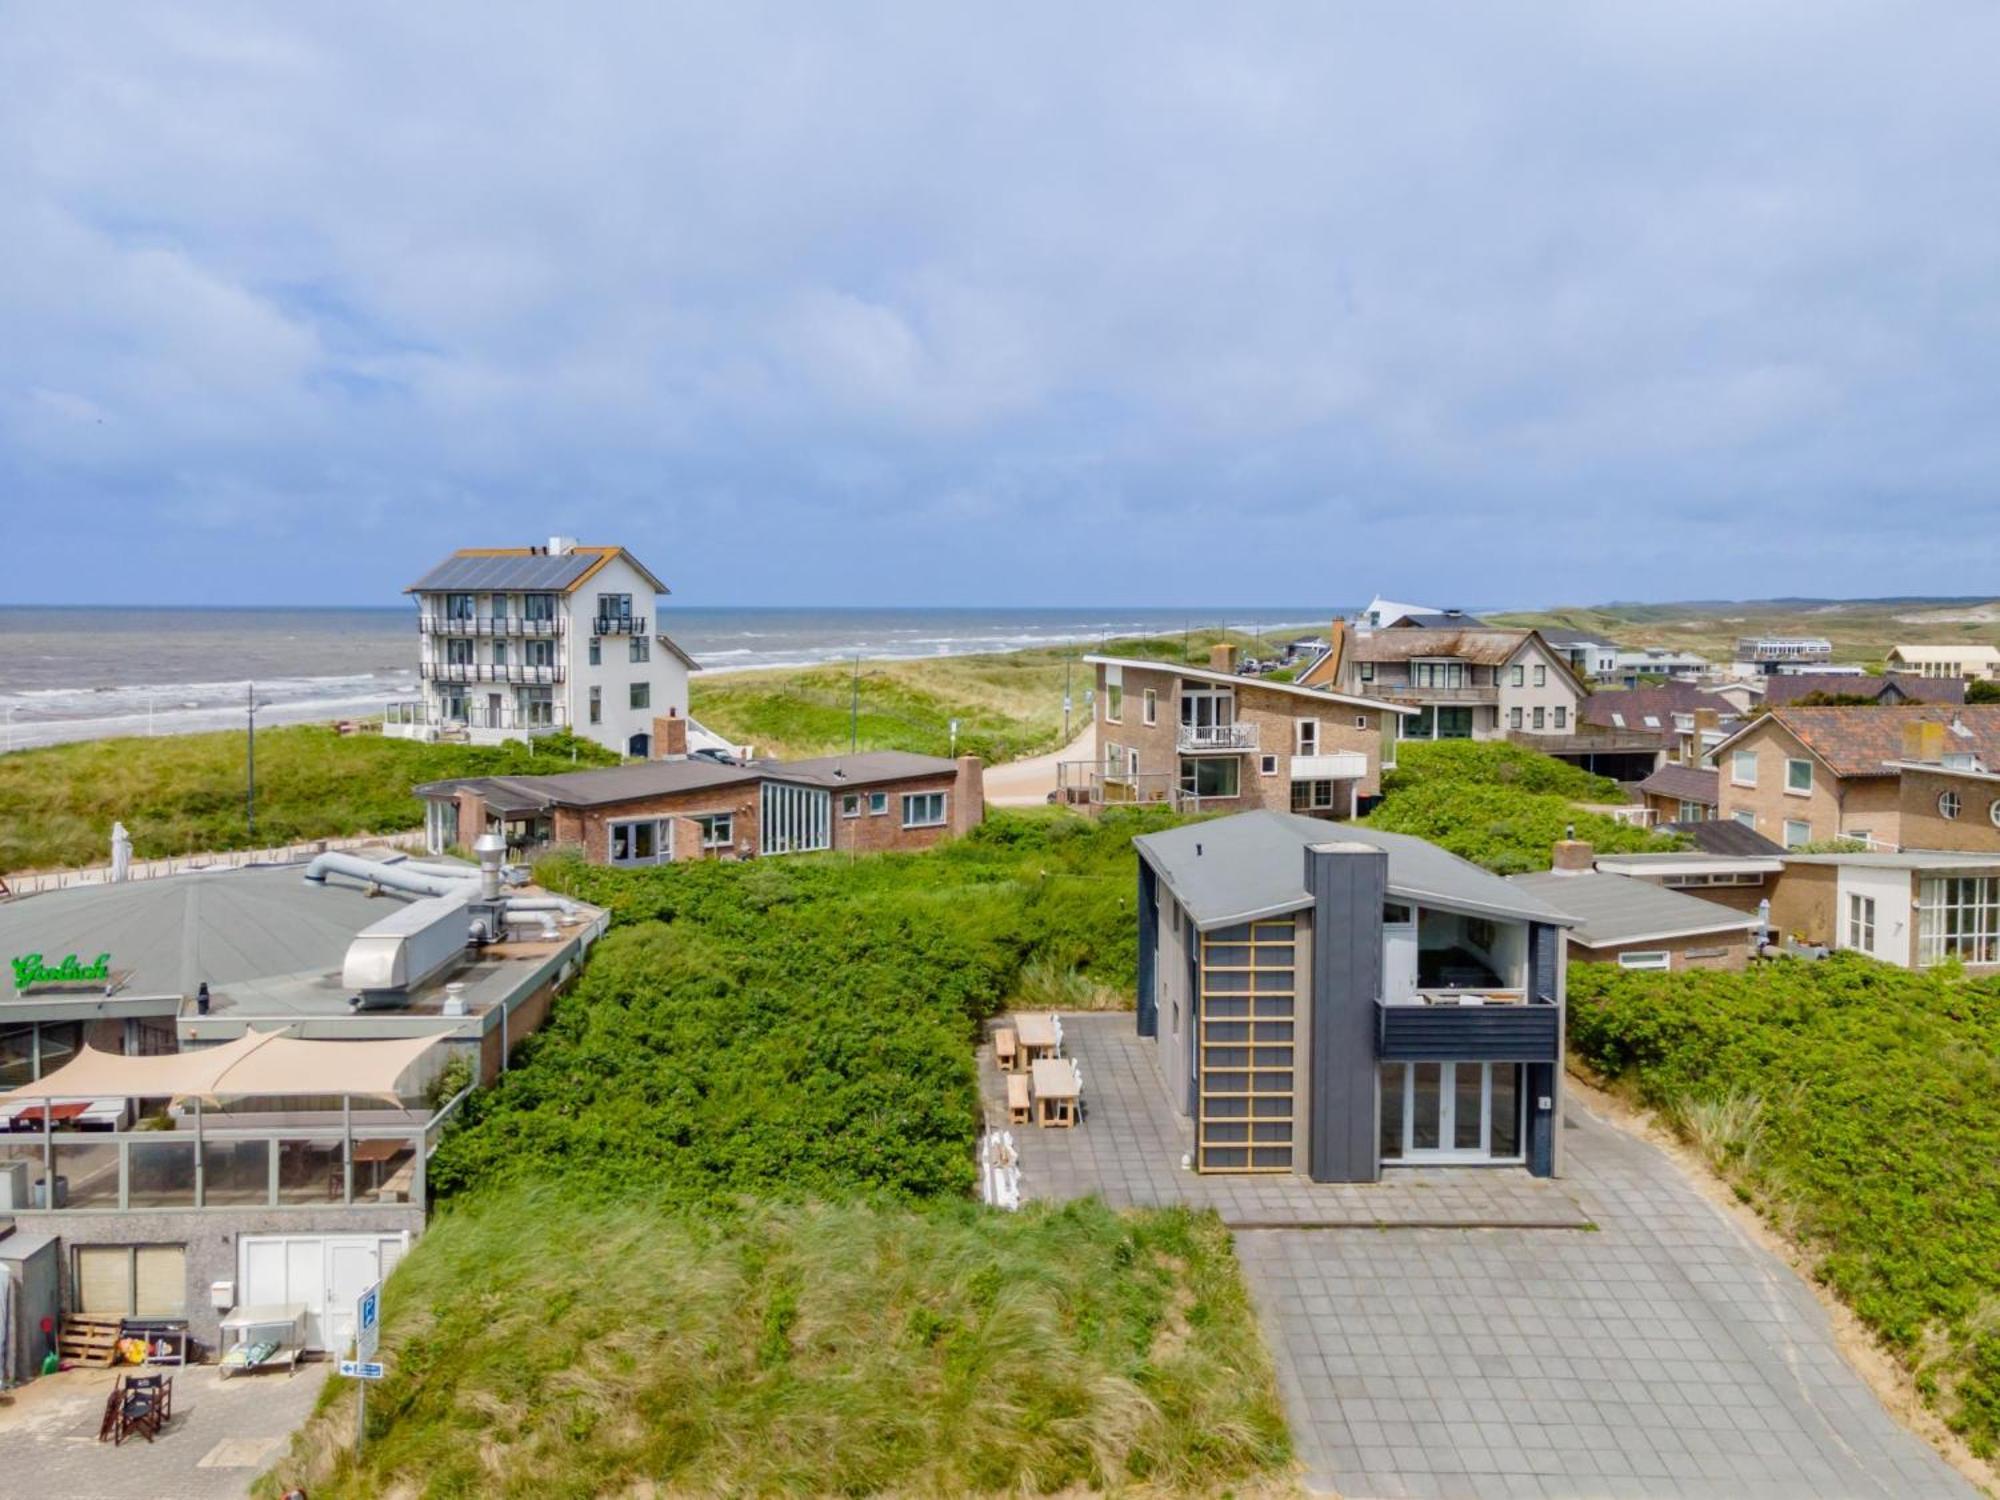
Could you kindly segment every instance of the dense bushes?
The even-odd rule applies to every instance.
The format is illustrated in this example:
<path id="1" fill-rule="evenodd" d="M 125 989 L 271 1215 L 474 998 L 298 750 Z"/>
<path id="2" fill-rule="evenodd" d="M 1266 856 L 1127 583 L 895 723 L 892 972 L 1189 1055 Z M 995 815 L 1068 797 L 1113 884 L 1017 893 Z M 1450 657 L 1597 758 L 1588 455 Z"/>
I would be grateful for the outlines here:
<path id="1" fill-rule="evenodd" d="M 1583 770 L 1558 759 L 1510 741 L 1445 740 L 1432 742 L 1406 741 L 1397 745 L 1397 768 L 1385 775 L 1385 792 L 1391 793 L 1444 783 L 1505 787 L 1523 792 L 1555 795 L 1574 801 L 1622 803 L 1625 795 L 1616 781 Z"/>
<path id="2" fill-rule="evenodd" d="M 1686 847 L 1686 839 L 1657 834 L 1581 808 L 1563 795 L 1524 791 L 1512 786 L 1449 779 L 1426 780 L 1393 792 L 1363 820 L 1370 826 L 1426 838 L 1460 856 L 1501 874 L 1548 869 L 1554 844 L 1570 832 L 1602 852 L 1656 851 Z"/>
<path id="3" fill-rule="evenodd" d="M 320 725 L 261 729 L 256 736 L 256 828 L 253 836 L 245 818 L 246 746 L 242 732 L 95 741 L 19 751 L 0 757 L 0 871 L 108 863 L 112 823 L 123 821 L 139 858 L 282 844 L 303 840 L 412 829 L 423 824 L 423 808 L 411 789 L 422 782 L 456 776 L 547 773 L 613 764 L 620 758 L 595 743 L 564 734 L 488 747 L 428 744 L 370 734 L 342 735 Z"/>
<path id="4" fill-rule="evenodd" d="M 474 1095 L 432 1166 L 432 1182 L 445 1193 L 495 1181 L 559 1173 L 595 1190 L 640 1189 L 661 1200 L 714 1204 L 747 1193 L 793 1197 L 857 1191 L 911 1200 L 968 1193 L 978 1104 L 970 1057 L 976 1023 L 1009 1005 L 1027 972 L 1041 993 L 1060 975 L 1130 994 L 1136 961 L 1131 834 L 1160 820 L 1131 814 L 1093 823 L 1065 814 L 997 814 L 977 834 L 926 854 L 860 858 L 820 857 L 626 871 L 553 860 L 539 871 L 545 883 L 611 909 L 618 929 L 598 947 L 582 979 L 496 1089 Z"/>
<path id="5" fill-rule="evenodd" d="M 1573 966 L 1568 989 L 1572 1051 L 1668 1114 L 1738 1186 L 1816 1256 L 1818 1272 L 1911 1364 L 1925 1392 L 1982 1455 L 2000 1448 L 2000 1155 L 2000 985 L 1943 972 L 1912 973 L 1843 954 L 1821 964 L 1782 961 L 1741 973 L 1646 974 L 1593 965 Z"/>

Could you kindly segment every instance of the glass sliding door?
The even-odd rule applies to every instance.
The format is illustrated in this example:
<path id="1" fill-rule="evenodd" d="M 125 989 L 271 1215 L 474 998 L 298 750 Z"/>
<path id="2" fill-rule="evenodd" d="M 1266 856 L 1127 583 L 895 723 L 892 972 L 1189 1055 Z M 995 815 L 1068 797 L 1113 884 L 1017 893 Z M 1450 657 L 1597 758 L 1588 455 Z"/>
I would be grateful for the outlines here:
<path id="1" fill-rule="evenodd" d="M 1453 1164 L 1505 1163 L 1522 1160 L 1521 1077 L 1518 1063 L 1451 1062 L 1395 1062 L 1382 1064 L 1380 1149 L 1382 1162 Z"/>

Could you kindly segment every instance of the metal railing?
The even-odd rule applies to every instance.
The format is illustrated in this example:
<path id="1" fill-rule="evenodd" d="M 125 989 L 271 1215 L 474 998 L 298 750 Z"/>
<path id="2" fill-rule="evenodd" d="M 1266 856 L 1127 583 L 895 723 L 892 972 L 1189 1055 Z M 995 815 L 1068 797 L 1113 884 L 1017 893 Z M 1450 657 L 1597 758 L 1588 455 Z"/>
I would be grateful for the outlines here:
<path id="1" fill-rule="evenodd" d="M 1178 728 L 1177 747 L 1180 752 L 1218 751 L 1255 751 L 1259 744 L 1259 730 L 1256 724 L 1235 723 L 1203 725 L 1183 723 Z"/>
<path id="2" fill-rule="evenodd" d="M 1058 785 L 1055 800 L 1073 805 L 1083 802 L 1095 807 L 1118 806 L 1165 806 L 1179 812 L 1227 811 L 1241 806 L 1242 796 L 1203 795 L 1182 788 L 1177 773 L 1108 773 L 1099 763 L 1086 761 L 1058 762 Z"/>
<path id="3" fill-rule="evenodd" d="M 561 702 L 551 701 L 526 707 L 504 701 L 497 715 L 484 704 L 468 703 L 463 712 L 447 713 L 442 706 L 418 701 L 393 702 L 386 705 L 385 724 L 400 727 L 424 727 L 447 731 L 477 729 L 508 730 L 550 730 L 568 727 L 567 709 Z"/>
<path id="4" fill-rule="evenodd" d="M 420 614 L 420 630 L 425 633 L 461 637 L 556 637 L 566 634 L 566 618 L 560 615 L 550 618 L 531 618 L 517 615 L 505 616 L 454 617 L 435 613 Z"/>
<path id="5" fill-rule="evenodd" d="M 305 841 L 257 849 L 193 853 L 177 857 L 132 861 L 122 878 L 124 882 L 181 875 L 199 871 L 300 863 L 322 852 L 386 846 L 409 849 L 422 848 L 424 840 L 422 829 L 381 834 Z M 77 869 L 7 874 L 5 883 L 14 895 L 21 896 L 47 891 L 115 883 L 114 867 L 105 865 Z"/>
<path id="6" fill-rule="evenodd" d="M 1370 687 L 1374 695 L 1421 705 L 1480 705 L 1497 703 L 1499 688 L 1495 685 L 1423 686 L 1407 683 L 1384 683 L 1379 681 Z"/>
<path id="7" fill-rule="evenodd" d="M 642 615 L 598 616 L 593 622 L 593 633 L 600 636 L 617 635 L 629 635 L 642 636 L 647 633 L 647 617 Z"/>
<path id="8" fill-rule="evenodd" d="M 422 662 L 419 675 L 426 680 L 474 684 L 551 685 L 565 681 L 566 670 L 563 664 Z"/>

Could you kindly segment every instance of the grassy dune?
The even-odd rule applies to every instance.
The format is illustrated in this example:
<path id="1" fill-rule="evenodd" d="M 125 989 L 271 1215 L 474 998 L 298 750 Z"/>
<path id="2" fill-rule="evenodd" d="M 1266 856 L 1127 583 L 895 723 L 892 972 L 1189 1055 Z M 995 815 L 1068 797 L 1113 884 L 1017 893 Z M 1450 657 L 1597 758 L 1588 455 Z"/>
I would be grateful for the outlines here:
<path id="1" fill-rule="evenodd" d="M 301 1483 L 314 1497 L 463 1496 L 1013 1494 L 1130 1487 L 1206 1497 L 1285 1463 L 1288 1445 L 1272 1376 L 1220 1222 L 1181 1211 L 1118 1215 L 1094 1203 L 1008 1215 L 961 1205 L 909 1211 L 838 1204 L 760 1208 L 711 1222 L 640 1204 L 577 1209 L 551 1187 L 483 1199 L 445 1214 L 388 1285 L 383 1319 L 390 1378 L 371 1391 L 366 1461 L 352 1463 L 352 1402 L 344 1382 L 330 1383 L 316 1416 L 257 1493 Z"/>

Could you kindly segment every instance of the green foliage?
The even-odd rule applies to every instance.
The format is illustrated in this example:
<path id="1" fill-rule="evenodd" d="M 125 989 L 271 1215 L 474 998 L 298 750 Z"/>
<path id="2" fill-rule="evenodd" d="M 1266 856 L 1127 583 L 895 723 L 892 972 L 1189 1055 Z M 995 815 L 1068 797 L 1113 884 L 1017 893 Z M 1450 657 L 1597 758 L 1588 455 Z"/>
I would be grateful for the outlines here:
<path id="1" fill-rule="evenodd" d="M 1573 965 L 1568 992 L 1571 1050 L 1676 1121 L 1742 1193 L 1785 1225 L 1817 1258 L 1817 1273 L 1902 1355 L 1950 1423 L 1985 1457 L 2000 1448 L 2000 1124 L 2000 984 L 1943 971 L 1909 972 L 1844 953 L 1822 963 L 1778 961 L 1738 974 L 1720 972 L 1644 973 L 1596 965 Z"/>
<path id="2" fill-rule="evenodd" d="M 496 1088 L 473 1095 L 433 1162 L 429 1181 L 444 1194 L 504 1179 L 559 1175 L 598 1192 L 642 1187 L 661 1201 L 720 1204 L 747 1192 L 782 1197 L 863 1193 L 910 1201 L 969 1192 L 978 1103 L 970 1051 L 977 1023 L 1011 1005 L 1026 982 L 1044 996 L 1051 982 L 1129 995 L 1136 980 L 1132 834 L 1166 824 L 1160 815 L 1113 814 L 1095 823 L 1065 813 L 996 813 L 973 835 L 922 854 L 849 859 L 836 856 L 624 870 L 555 859 L 539 868 L 542 883 L 612 910 L 617 930 L 598 946 L 583 977 Z"/>
<path id="3" fill-rule="evenodd" d="M 1431 742 L 1405 741 L 1397 744 L 1397 767 L 1384 777 L 1385 794 L 1444 783 L 1492 786 L 1586 802 L 1623 802 L 1624 794 L 1616 781 L 1582 770 L 1556 758 L 1509 741 L 1446 740 Z"/>
<path id="4" fill-rule="evenodd" d="M 2000 703 L 2000 682 L 1984 680 L 1978 680 L 1967 683 L 1964 701 L 1969 704 L 1983 704 Z"/>
<path id="5" fill-rule="evenodd" d="M 291 1483 L 328 1498 L 383 1495 L 573 1497 L 636 1493 L 793 1495 L 1071 1493 L 1142 1484 L 1161 1492 L 1208 1496 L 1289 1458 L 1281 1411 L 1224 1228 L 1211 1216 L 1171 1210 L 1118 1215 L 1094 1202 L 1000 1214 L 963 1205 L 916 1211 L 841 1205 L 757 1206 L 717 1221 L 636 1202 L 586 1205 L 542 1185 L 470 1201 L 443 1215 L 387 1285 L 384 1322 L 388 1378 L 370 1391 L 367 1457 L 357 1469 L 346 1437 L 353 1404 L 344 1382 L 330 1382 L 316 1415 L 257 1493 L 273 1497 Z"/>
<path id="6" fill-rule="evenodd" d="M 1686 838 L 1656 834 L 1583 809 L 1563 796 L 1467 782 L 1433 781 L 1392 793 L 1363 820 L 1368 826 L 1423 837 L 1496 873 L 1507 874 L 1548 869 L 1554 844 L 1574 828 L 1575 837 L 1589 842 L 1600 852 L 1642 852 L 1685 848 Z"/>
<path id="7" fill-rule="evenodd" d="M 423 782 L 457 776 L 542 773 L 613 764 L 620 758 L 593 742 L 562 734 L 490 747 L 428 744 L 367 733 L 344 736 L 322 725 L 261 729 L 256 736 L 256 831 L 252 835 L 245 820 L 246 736 L 234 732 L 81 742 L 0 755 L 0 871 L 107 863 L 112 823 L 123 821 L 139 858 L 275 845 L 311 839 L 405 830 L 422 825 L 422 807 L 411 788 Z"/>

